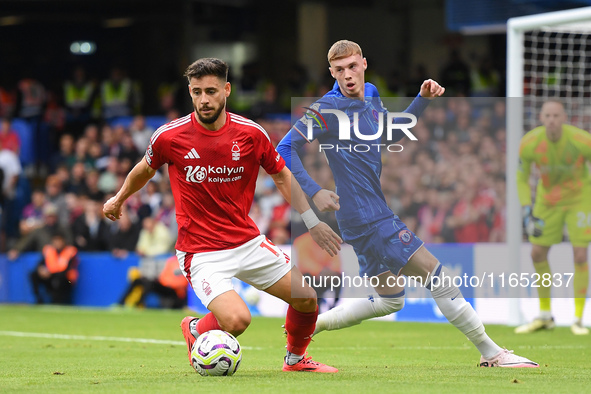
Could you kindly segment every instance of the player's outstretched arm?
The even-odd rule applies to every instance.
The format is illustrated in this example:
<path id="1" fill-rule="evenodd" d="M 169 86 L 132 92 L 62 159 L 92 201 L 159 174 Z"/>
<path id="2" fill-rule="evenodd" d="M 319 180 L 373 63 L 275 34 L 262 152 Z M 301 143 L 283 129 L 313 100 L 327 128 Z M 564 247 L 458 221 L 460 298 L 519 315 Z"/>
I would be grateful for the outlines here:
<path id="1" fill-rule="evenodd" d="M 126 178 L 121 188 L 118 193 L 104 204 L 103 211 L 104 216 L 113 221 L 118 220 L 121 216 L 123 203 L 133 194 L 142 188 L 155 174 L 156 170 L 149 166 L 144 157 L 130 172 Z"/>
<path id="2" fill-rule="evenodd" d="M 431 79 L 426 79 L 422 84 L 420 88 L 420 96 L 429 99 L 433 99 L 439 97 L 443 95 L 446 89 L 440 85 L 435 81 Z"/>
<path id="3" fill-rule="evenodd" d="M 306 198 L 304 193 L 296 179 L 292 175 L 291 171 L 285 166 L 279 173 L 271 175 L 276 186 L 283 196 L 301 216 L 315 242 L 327 252 L 331 256 L 336 255 L 340 249 L 341 238 L 325 223 L 320 221 L 311 208 Z"/>

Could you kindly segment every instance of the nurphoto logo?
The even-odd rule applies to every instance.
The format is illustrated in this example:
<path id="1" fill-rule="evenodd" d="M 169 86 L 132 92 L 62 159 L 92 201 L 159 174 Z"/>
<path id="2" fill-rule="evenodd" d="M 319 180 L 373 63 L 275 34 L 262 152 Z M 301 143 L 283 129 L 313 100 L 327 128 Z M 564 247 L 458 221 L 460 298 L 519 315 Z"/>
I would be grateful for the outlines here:
<path id="1" fill-rule="evenodd" d="M 347 146 L 328 144 L 319 144 L 319 151 L 335 149 L 337 151 L 343 150 L 361 152 L 367 152 L 374 147 L 379 151 L 382 147 L 386 148 L 389 152 L 399 152 L 403 150 L 403 146 L 398 144 L 392 144 L 388 145 L 380 143 L 385 127 L 387 140 L 392 141 L 393 130 L 400 130 L 412 141 L 418 140 L 414 134 L 409 130 L 417 124 L 417 119 L 415 115 L 409 113 L 387 112 L 384 128 L 384 113 L 376 111 L 373 115 L 376 119 L 378 123 L 377 131 L 373 134 L 362 134 L 359 129 L 359 113 L 353 113 L 353 122 L 351 123 L 349 116 L 343 111 L 335 109 L 320 109 L 320 111 L 313 108 L 303 107 L 308 110 L 306 116 L 308 117 L 306 139 L 310 142 L 313 138 L 313 130 L 315 122 L 322 129 L 328 130 L 328 126 L 323 114 L 331 114 L 337 117 L 340 141 L 351 141 L 351 129 L 353 129 L 353 133 L 356 138 L 363 141 L 373 141 L 376 143 L 370 144 L 361 144 L 357 143 Z M 410 121 L 406 123 L 394 123 L 393 120 L 397 118 L 404 118 Z"/>

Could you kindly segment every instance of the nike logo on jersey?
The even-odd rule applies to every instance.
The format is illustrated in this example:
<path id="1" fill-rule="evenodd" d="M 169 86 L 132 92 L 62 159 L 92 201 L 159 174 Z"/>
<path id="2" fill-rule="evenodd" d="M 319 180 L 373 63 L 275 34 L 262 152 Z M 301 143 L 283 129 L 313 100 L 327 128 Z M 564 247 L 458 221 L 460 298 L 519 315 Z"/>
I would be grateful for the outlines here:
<path id="1" fill-rule="evenodd" d="M 186 159 L 199 159 L 200 157 L 196 151 L 195 148 L 193 148 L 183 157 Z"/>

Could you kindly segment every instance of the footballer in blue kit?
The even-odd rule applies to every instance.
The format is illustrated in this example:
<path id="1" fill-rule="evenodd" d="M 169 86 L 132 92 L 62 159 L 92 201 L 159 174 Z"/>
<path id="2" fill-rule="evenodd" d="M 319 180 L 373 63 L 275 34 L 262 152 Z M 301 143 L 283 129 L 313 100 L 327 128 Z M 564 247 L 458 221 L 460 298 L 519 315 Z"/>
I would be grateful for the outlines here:
<path id="1" fill-rule="evenodd" d="M 308 108 L 308 112 L 294 124 L 277 148 L 304 191 L 311 198 L 320 211 L 334 211 L 343 240 L 352 245 L 358 258 L 361 275 L 378 278 L 371 282 L 378 296 L 352 300 L 319 315 L 314 335 L 326 330 L 335 330 L 359 324 L 364 320 L 397 312 L 404 306 L 404 288 L 397 285 L 396 279 L 400 274 L 419 279 L 429 289 L 442 314 L 472 342 L 481 354 L 479 365 L 483 367 L 539 367 L 536 363 L 499 346 L 487 335 L 480 319 L 472 307 L 463 297 L 460 290 L 449 281 L 430 281 L 435 276 L 451 276 L 433 255 L 424 247 L 423 242 L 389 209 L 381 188 L 382 155 L 384 151 L 400 151 L 394 144 L 406 135 L 416 140 L 408 129 L 413 125 L 431 100 L 442 95 L 445 89 L 431 79 L 423 81 L 418 95 L 403 113 L 393 115 L 383 106 L 376 87 L 364 81 L 367 63 L 358 44 L 347 40 L 341 40 L 332 45 L 328 53 L 329 70 L 336 81 L 333 89 Z M 335 191 L 322 189 L 306 172 L 299 155 L 305 144 L 316 139 L 319 143 L 320 150 L 325 154 L 335 182 Z"/>
<path id="2" fill-rule="evenodd" d="M 281 142 L 277 149 L 287 162 L 297 179 L 308 196 L 314 196 L 322 189 L 306 172 L 298 155 L 292 153 L 292 149 L 297 152 L 308 142 L 308 127 L 312 127 L 311 139 L 319 140 L 321 151 L 325 153 L 334 177 L 336 188 L 335 192 L 340 198 L 340 208 L 334 212 L 344 241 L 353 246 L 359 258 L 360 275 L 375 276 L 390 271 L 398 274 L 401 269 L 423 243 L 391 210 L 388 206 L 381 188 L 380 179 L 382 167 L 381 156 L 391 142 L 396 142 L 404 137 L 404 132 L 398 129 L 392 133 L 392 139 L 386 140 L 385 135 L 387 110 L 383 106 L 376 87 L 369 83 L 364 83 L 365 93 L 365 100 L 355 100 L 345 96 L 340 91 L 338 82 L 335 82 L 334 88 L 313 105 L 309 110 L 293 127 Z M 353 121 L 357 113 L 359 135 L 353 132 L 348 140 L 340 140 L 337 116 L 320 113 L 326 109 L 338 109 L 346 114 Z M 419 95 L 405 112 L 418 117 L 430 102 Z M 393 121 L 404 125 L 405 118 L 397 118 Z M 408 239 L 398 236 L 399 232 L 406 235 Z M 314 122 L 320 115 L 324 121 Z M 380 134 L 376 139 L 366 139 Z M 381 241 L 388 238 L 387 244 Z M 380 128 L 380 116 L 383 122 Z"/>

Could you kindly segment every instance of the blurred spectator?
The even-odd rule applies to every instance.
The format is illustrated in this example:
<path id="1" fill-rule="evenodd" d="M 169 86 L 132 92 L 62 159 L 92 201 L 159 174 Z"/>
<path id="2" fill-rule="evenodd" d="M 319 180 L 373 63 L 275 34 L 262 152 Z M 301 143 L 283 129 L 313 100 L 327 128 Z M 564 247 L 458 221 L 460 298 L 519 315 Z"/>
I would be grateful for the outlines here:
<path id="1" fill-rule="evenodd" d="M 159 191 L 157 182 L 154 180 L 150 180 L 144 189 L 142 189 L 141 198 L 142 202 L 150 207 L 151 213 L 156 213 L 162 201 L 162 195 Z"/>
<path id="2" fill-rule="evenodd" d="M 135 147 L 137 152 L 143 153 L 147 148 L 149 144 L 150 139 L 154 131 L 154 129 L 146 124 L 145 117 L 141 115 L 134 116 L 134 118 L 129 128 L 130 133 Z"/>
<path id="3" fill-rule="evenodd" d="M 17 132 L 14 130 L 12 128 L 11 122 L 9 118 L 2 118 L 0 125 L 0 143 L 3 149 L 7 149 L 12 151 L 18 155 L 20 151 L 20 139 Z"/>
<path id="4" fill-rule="evenodd" d="M 75 141 L 73 136 L 69 134 L 64 134 L 60 137 L 59 144 L 59 148 L 58 152 L 54 153 L 50 159 L 50 170 L 54 171 L 61 165 L 65 165 L 69 168 L 72 168 L 77 159 L 74 151 L 75 147 Z"/>
<path id="5" fill-rule="evenodd" d="M 154 216 L 157 221 L 163 224 L 168 228 L 171 238 L 175 239 L 178 233 L 177 229 L 176 214 L 173 196 L 171 192 L 167 192 L 162 195 L 162 201 L 159 208 Z"/>
<path id="6" fill-rule="evenodd" d="M 179 72 L 174 67 L 170 67 L 164 74 L 166 79 L 160 83 L 157 90 L 157 95 L 159 99 L 159 107 L 161 114 L 165 114 L 172 109 L 177 108 L 183 97 L 179 97 L 185 92 L 185 85 L 183 80 L 179 78 Z M 140 149 L 138 146 L 138 150 L 144 150 L 147 146 L 147 145 Z"/>
<path id="7" fill-rule="evenodd" d="M 464 183 L 458 183 L 456 192 L 459 200 L 453 208 L 453 216 L 448 222 L 454 233 L 456 242 L 463 243 L 488 242 L 490 230 L 487 221 L 493 201 L 488 197 L 478 193 L 473 182 L 468 184 Z"/>
<path id="8" fill-rule="evenodd" d="M 471 73 L 470 68 L 461 57 L 460 51 L 456 49 L 450 50 L 448 62 L 443 67 L 440 74 L 440 84 L 446 88 L 446 97 L 454 97 L 461 96 L 468 97 L 471 93 Z"/>
<path id="9" fill-rule="evenodd" d="M 152 217 L 145 217 L 142 222 L 142 228 L 139 235 L 139 239 L 136 248 L 137 253 L 143 257 L 153 257 L 170 252 L 173 245 L 173 239 L 171 238 L 167 228 L 162 223 L 158 222 Z"/>
<path id="10" fill-rule="evenodd" d="M 129 212 L 126 204 L 122 209 L 122 217 L 116 222 L 111 224 L 107 238 L 108 250 L 111 250 L 114 257 L 123 258 L 127 257 L 128 253 L 135 251 L 139 239 L 140 227 L 134 219 L 133 215 Z"/>
<path id="11" fill-rule="evenodd" d="M 77 162 L 71 169 L 69 182 L 67 183 L 67 187 L 66 192 L 80 195 L 85 192 L 86 170 L 85 164 L 82 162 Z"/>
<path id="12" fill-rule="evenodd" d="M 46 203 L 45 194 L 42 190 L 37 189 L 32 192 L 31 203 L 25 206 L 23 210 L 22 217 L 19 224 L 20 233 L 21 237 L 28 235 L 29 233 L 42 227 L 44 223 L 43 220 L 43 209 Z"/>
<path id="13" fill-rule="evenodd" d="M 268 218 L 263 217 L 259 203 L 255 199 L 252 205 L 250 210 L 249 215 L 256 225 L 259 230 L 260 230 L 261 234 L 268 234 Z"/>
<path id="14" fill-rule="evenodd" d="M 94 167 L 94 161 L 90 155 L 89 152 L 90 145 L 88 139 L 82 137 L 75 141 L 75 162 L 81 162 L 90 167 Z"/>
<path id="15" fill-rule="evenodd" d="M 107 166 L 105 170 L 99 175 L 98 184 L 99 190 L 105 194 L 111 193 L 117 190 L 117 183 L 118 181 L 117 176 L 119 165 L 119 160 L 114 157 L 109 157 Z"/>
<path id="16" fill-rule="evenodd" d="M 97 93 L 95 83 L 88 78 L 86 74 L 86 70 L 82 66 L 78 66 L 73 70 L 71 79 L 65 82 L 63 89 L 64 99 L 64 103 L 67 117 L 68 131 L 76 136 L 80 136 L 82 132 L 91 119 L 92 111 L 92 107 Z"/>
<path id="17" fill-rule="evenodd" d="M 490 57 L 486 56 L 481 58 L 477 69 L 471 71 L 471 95 L 474 97 L 498 97 L 500 90 L 500 75 L 493 67 Z"/>
<path id="18" fill-rule="evenodd" d="M 13 87 L 14 85 L 9 76 L 9 73 L 2 73 L 0 83 L 0 118 L 10 117 L 14 116 L 14 113 L 16 105 L 16 93 Z"/>
<path id="19" fill-rule="evenodd" d="M 429 79 L 428 73 L 424 64 L 418 64 L 414 66 L 414 67 L 407 85 L 406 93 L 406 97 L 415 97 L 417 94 L 417 86 L 420 87 L 424 80 Z"/>
<path id="20" fill-rule="evenodd" d="M 63 134 L 66 123 L 66 113 L 60 98 L 52 91 L 48 91 L 47 96 L 47 102 L 43 117 L 43 122 L 48 128 L 49 136 L 52 144 L 56 146 L 56 139 Z M 78 129 L 78 133 L 82 132 Z"/>
<path id="21" fill-rule="evenodd" d="M 136 278 L 130 284 L 124 295 L 119 302 L 120 305 L 137 306 L 144 306 L 146 296 L 152 293 L 157 294 L 160 298 L 160 303 L 163 308 L 179 309 L 185 306 L 187 302 L 187 281 L 180 269 L 176 256 L 172 256 L 166 260 L 164 267 L 157 278 L 151 279 L 144 277 L 137 269 L 131 272 L 131 276 Z M 135 289 L 140 289 L 138 298 L 137 293 Z"/>
<path id="22" fill-rule="evenodd" d="M 450 192 L 440 191 L 431 188 L 428 193 L 427 204 L 421 207 L 417 215 L 418 225 L 417 235 L 426 243 L 439 243 L 444 242 L 445 237 L 445 233 L 449 231 L 446 227 L 446 219 L 452 214 L 452 197 Z"/>
<path id="23" fill-rule="evenodd" d="M 51 175 L 47 177 L 45 185 L 46 197 L 47 201 L 57 208 L 59 217 L 59 221 L 62 226 L 68 226 L 70 222 L 70 214 L 65 197 L 65 194 L 63 190 L 63 186 L 60 180 L 57 175 Z"/>
<path id="24" fill-rule="evenodd" d="M 87 140 L 89 144 L 99 143 L 99 129 L 98 125 L 94 124 L 90 124 L 85 127 L 83 137 Z"/>
<path id="25" fill-rule="evenodd" d="M 82 188 L 83 188 L 82 194 L 86 195 L 91 199 L 96 201 L 100 201 L 104 200 L 105 193 L 99 188 L 99 178 L 100 174 L 96 169 L 92 169 L 86 173 L 85 182 Z"/>
<path id="26" fill-rule="evenodd" d="M 51 242 L 43 247 L 42 254 L 42 258 L 35 270 L 31 272 L 30 277 L 37 304 L 43 304 L 44 302 L 41 292 L 43 286 L 49 294 L 52 304 L 72 304 L 72 289 L 78 278 L 78 252 L 76 248 L 68 244 L 63 234 L 57 232 L 51 236 Z"/>
<path id="27" fill-rule="evenodd" d="M 1 200 L 5 202 L 14 199 L 16 195 L 16 188 L 19 176 L 22 172 L 22 168 L 19 157 L 17 155 L 14 151 L 4 148 L 1 139 L 0 142 L 0 168 L 2 180 L 2 196 Z"/>
<path id="28" fill-rule="evenodd" d="M 131 136 L 127 131 L 121 136 L 120 143 L 120 151 L 118 157 L 121 160 L 128 160 L 133 163 L 137 163 L 140 157 L 141 156 L 136 147 Z M 147 146 L 140 152 L 144 153 Z"/>
<path id="29" fill-rule="evenodd" d="M 177 109 L 172 109 L 166 112 L 166 121 L 167 123 L 179 118 L 180 118 L 181 114 L 180 113 Z"/>
<path id="30" fill-rule="evenodd" d="M 60 233 L 65 239 L 67 245 L 72 245 L 72 236 L 68 226 L 62 226 L 58 220 L 58 208 L 53 204 L 47 203 L 43 209 L 44 225 L 38 229 L 34 230 L 25 236 L 20 238 L 14 247 L 8 251 L 8 256 L 10 260 L 16 259 L 20 253 L 28 251 L 42 251 L 44 246 L 50 244 L 52 238 L 56 233 Z"/>
<path id="31" fill-rule="evenodd" d="M 132 116 L 138 110 L 139 104 L 139 99 L 137 89 L 132 80 L 127 77 L 122 69 L 118 67 L 113 67 L 110 72 L 110 77 L 101 84 L 100 93 L 102 108 L 102 116 L 105 121 L 110 121 L 118 117 Z"/>
<path id="32" fill-rule="evenodd" d="M 280 106 L 278 102 L 278 96 L 277 87 L 273 82 L 269 82 L 265 84 L 262 96 L 262 99 L 257 101 L 253 106 L 250 111 L 250 116 L 254 119 L 263 118 L 269 114 L 273 114 L 280 113 L 286 110 Z"/>
<path id="33" fill-rule="evenodd" d="M 102 201 L 97 201 L 87 198 L 83 199 L 84 212 L 75 219 L 72 225 L 72 229 L 74 236 L 74 244 L 80 251 L 102 251 L 107 250 L 108 225 L 105 221 L 102 212 Z"/>
<path id="34" fill-rule="evenodd" d="M 104 125 L 101 129 L 101 140 L 102 156 L 113 156 L 118 157 L 121 150 L 121 147 L 118 140 L 118 134 L 114 132 L 113 128 L 108 125 Z"/>
<path id="35" fill-rule="evenodd" d="M 23 78 L 17 83 L 17 95 L 15 113 L 16 116 L 23 119 L 36 122 L 40 121 L 44 111 L 46 100 L 46 91 L 43 85 L 32 75 L 34 73 L 28 69 L 24 71 Z"/>

